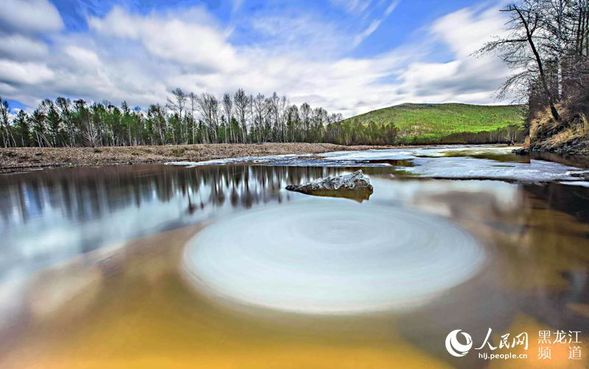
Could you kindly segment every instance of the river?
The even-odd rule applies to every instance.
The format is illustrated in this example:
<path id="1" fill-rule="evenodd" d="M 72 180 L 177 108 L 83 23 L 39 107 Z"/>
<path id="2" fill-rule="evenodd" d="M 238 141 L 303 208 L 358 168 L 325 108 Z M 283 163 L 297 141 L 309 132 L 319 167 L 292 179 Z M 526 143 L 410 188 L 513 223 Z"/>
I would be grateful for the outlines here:
<path id="1" fill-rule="evenodd" d="M 397 149 L 155 165 L 57 169 L 0 176 L 0 368 L 49 368 L 122 368 L 534 368 L 545 364 L 555 368 L 586 368 L 589 351 L 589 267 L 589 184 L 582 166 L 513 156 L 510 148 L 465 146 Z M 371 178 L 375 193 L 366 201 L 311 196 L 285 191 L 284 186 L 348 172 L 361 169 Z M 473 339 L 469 348 L 444 345 L 449 333 L 459 328 Z M 527 357 L 487 360 L 481 354 L 506 353 Z M 526 332 L 527 346 L 511 339 Z M 571 355 L 575 346 L 584 351 L 579 359 Z M 550 345 L 550 361 L 539 355 Z M 553 340 L 562 330 L 567 342 Z M 507 346 L 498 347 L 505 333 Z"/>

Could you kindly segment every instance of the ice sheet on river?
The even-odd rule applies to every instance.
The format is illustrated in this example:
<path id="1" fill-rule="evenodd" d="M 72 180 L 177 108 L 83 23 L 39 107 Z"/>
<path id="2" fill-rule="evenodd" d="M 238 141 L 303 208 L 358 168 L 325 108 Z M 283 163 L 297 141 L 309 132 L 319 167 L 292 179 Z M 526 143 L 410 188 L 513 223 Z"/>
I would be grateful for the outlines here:
<path id="1" fill-rule="evenodd" d="M 446 157 L 435 159 L 416 158 L 414 161 L 414 167 L 410 167 L 405 169 L 409 173 L 425 177 L 452 179 L 490 179 L 509 180 L 529 182 L 572 181 L 577 181 L 582 179 L 578 176 L 584 172 L 581 169 L 567 166 L 557 163 L 539 160 L 532 160 L 528 163 L 502 162 L 486 159 L 478 159 L 459 157 Z"/>
<path id="2" fill-rule="evenodd" d="M 442 218 L 398 207 L 375 205 L 362 206 L 330 201 L 322 202 L 306 201 L 282 206 L 269 206 L 226 217 L 207 227 L 190 241 L 183 257 L 184 270 L 197 289 L 227 302 L 304 314 L 358 314 L 385 310 L 402 311 L 427 304 L 450 289 L 467 281 L 477 274 L 485 264 L 486 254 L 481 246 L 470 234 Z"/>
<path id="3" fill-rule="evenodd" d="M 528 162 L 515 161 L 511 158 L 513 147 L 501 146 L 437 146 L 431 147 L 397 148 L 393 149 L 356 151 L 344 151 L 319 154 L 293 155 L 279 155 L 259 157 L 246 157 L 214 160 L 199 162 L 176 162 L 167 164 L 180 165 L 189 167 L 236 164 L 287 166 L 352 167 L 391 167 L 402 171 L 404 175 L 429 178 L 458 179 L 490 179 L 527 182 L 580 181 L 589 175 L 589 171 L 574 167 L 552 162 L 532 159 Z"/>
<path id="4" fill-rule="evenodd" d="M 280 166 L 303 167 L 313 166 L 318 167 L 343 167 L 358 166 L 359 160 L 351 158 L 352 159 L 333 160 L 329 158 L 325 158 L 312 154 L 303 154 L 301 155 L 291 154 L 285 155 L 277 155 L 253 157 L 251 156 L 232 158 L 210 160 L 197 162 L 185 161 L 168 162 L 167 165 L 183 166 L 189 168 L 208 166 L 237 165 L 261 165 Z M 361 165 L 367 167 L 385 167 L 390 165 L 385 163 L 372 163 L 367 161 Z"/>

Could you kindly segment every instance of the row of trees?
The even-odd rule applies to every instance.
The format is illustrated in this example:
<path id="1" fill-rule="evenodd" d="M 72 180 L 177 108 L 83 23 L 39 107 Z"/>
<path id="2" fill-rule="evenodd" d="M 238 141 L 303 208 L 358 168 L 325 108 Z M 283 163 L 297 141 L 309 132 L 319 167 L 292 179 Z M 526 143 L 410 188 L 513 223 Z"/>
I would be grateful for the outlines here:
<path id="1" fill-rule="evenodd" d="M 503 10 L 508 16 L 509 34 L 486 45 L 481 51 L 488 52 L 499 52 L 504 61 L 514 69 L 515 73 L 505 84 L 503 91 L 517 91 L 529 100 L 531 114 L 548 106 L 555 122 L 562 122 L 561 106 L 566 106 L 578 112 L 589 113 L 589 4 L 587 0 L 521 0 L 507 6 Z"/>
<path id="2" fill-rule="evenodd" d="M 345 144 L 393 143 L 397 130 L 393 125 L 380 127 L 373 125 L 352 127 L 348 124 L 342 124 L 342 115 L 330 114 L 323 108 L 312 108 L 307 102 L 299 106 L 288 103 L 287 97 L 279 97 L 276 93 L 268 97 L 261 94 L 249 95 L 240 89 L 233 94 L 225 93 L 221 99 L 207 93 L 200 94 L 186 93 L 180 89 L 174 89 L 165 105 L 157 104 L 149 106 L 145 111 L 138 108 L 131 108 L 124 101 L 120 107 L 107 102 L 90 104 L 82 99 L 72 101 L 62 97 L 52 100 L 44 100 L 31 114 L 21 110 L 14 116 L 10 116 L 7 101 L 0 98 L 1 139 L 3 147 L 24 146 L 54 147 L 146 145 L 212 143 L 310 142 L 329 142 Z"/>

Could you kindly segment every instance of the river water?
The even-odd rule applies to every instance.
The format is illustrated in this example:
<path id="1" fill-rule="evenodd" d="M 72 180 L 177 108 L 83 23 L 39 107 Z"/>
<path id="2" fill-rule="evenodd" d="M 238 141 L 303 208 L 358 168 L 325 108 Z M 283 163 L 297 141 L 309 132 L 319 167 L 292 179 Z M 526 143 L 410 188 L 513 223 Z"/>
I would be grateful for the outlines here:
<path id="1" fill-rule="evenodd" d="M 60 169 L 0 176 L 0 368 L 424 368 L 586 368 L 589 351 L 589 187 L 584 169 L 579 166 L 512 156 L 508 147 L 438 147 L 335 153 L 316 156 L 287 156 L 166 165 Z M 360 168 L 371 177 L 375 192 L 363 202 L 340 198 L 315 197 L 284 191 L 286 185 L 349 172 Z M 457 328 L 471 336 L 472 346 L 465 338 L 447 348 L 446 337 Z M 526 355 L 517 358 L 485 360 L 483 354 Z M 512 340 L 525 334 L 527 347 Z M 550 358 L 540 356 L 550 347 Z"/>

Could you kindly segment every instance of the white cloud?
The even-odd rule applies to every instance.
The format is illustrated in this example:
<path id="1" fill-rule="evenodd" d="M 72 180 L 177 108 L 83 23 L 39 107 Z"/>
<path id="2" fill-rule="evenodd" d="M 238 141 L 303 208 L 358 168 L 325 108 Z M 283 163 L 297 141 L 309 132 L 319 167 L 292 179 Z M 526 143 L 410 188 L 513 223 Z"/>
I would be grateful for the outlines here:
<path id="1" fill-rule="evenodd" d="M 222 31 L 214 28 L 208 24 L 203 24 L 202 19 L 192 22 L 181 19 L 166 16 L 162 17 L 153 14 L 146 17 L 133 15 L 116 6 L 105 18 L 90 18 L 89 23 L 90 27 L 104 35 L 140 41 L 151 54 L 159 58 L 177 62 L 182 64 L 199 66 L 206 70 L 232 70 L 238 62 L 233 47 L 227 43 Z"/>
<path id="2" fill-rule="evenodd" d="M 358 46 L 359 45 L 368 37 L 373 33 L 379 28 L 382 21 L 381 19 L 376 19 L 378 20 L 373 20 L 367 28 L 356 36 L 354 39 L 354 46 Z"/>
<path id="3" fill-rule="evenodd" d="M 385 11 L 384 16 L 388 16 L 396 9 L 400 2 L 400 0 L 392 0 L 388 6 Z"/>
<path id="4" fill-rule="evenodd" d="M 405 83 L 405 87 L 419 88 L 430 87 L 433 82 L 438 81 L 444 81 L 455 77 L 459 70 L 460 62 L 455 60 L 447 63 L 424 63 L 420 62 L 412 64 L 404 71 L 401 77 Z"/>
<path id="5" fill-rule="evenodd" d="M 457 56 L 462 57 L 468 57 L 480 48 L 494 36 L 504 33 L 505 18 L 494 8 L 489 9 L 478 14 L 471 9 L 465 8 L 447 15 L 437 20 L 434 24 L 432 30 L 440 39 L 444 41 Z"/>
<path id="6" fill-rule="evenodd" d="M 232 13 L 236 13 L 241 7 L 244 1 L 245 0 L 233 0 L 232 9 Z"/>
<path id="7" fill-rule="evenodd" d="M 442 17 L 434 22 L 427 36 L 441 43 L 453 53 L 453 59 L 443 62 L 419 62 L 409 65 L 400 76 L 401 83 L 398 90 L 402 95 L 413 96 L 412 101 L 437 102 L 494 103 L 497 89 L 505 79 L 509 77 L 510 72 L 500 60 L 491 55 L 476 56 L 472 55 L 495 35 L 501 34 L 504 30 L 505 21 L 499 11 L 495 7 L 478 12 L 469 8 L 465 8 Z"/>
<path id="8" fill-rule="evenodd" d="M 42 58 L 48 54 L 48 48 L 46 44 L 40 41 L 35 40 L 25 36 L 17 34 L 7 34 L 3 35 L 0 35 L 0 56 L 10 57 L 19 60 L 26 60 Z"/>
<path id="9" fill-rule="evenodd" d="M 336 6 L 342 8 L 348 12 L 354 14 L 360 14 L 367 10 L 371 4 L 372 0 L 331 0 L 331 3 Z"/>
<path id="10" fill-rule="evenodd" d="M 247 47 L 263 50 L 267 55 L 302 55 L 311 60 L 337 58 L 349 51 L 354 46 L 349 43 L 349 38 L 344 30 L 328 20 L 323 19 L 315 15 L 307 14 L 278 14 L 274 15 L 260 15 L 252 18 L 249 22 L 252 31 L 256 33 L 256 45 Z"/>
<path id="11" fill-rule="evenodd" d="M 364 29 L 354 36 L 353 43 L 353 47 L 357 47 L 359 45 L 367 38 L 374 33 L 398 6 L 401 0 L 392 0 L 381 15 L 373 19 Z M 375 10 L 367 11 L 373 3 L 371 1 L 347 0 L 332 0 L 332 4 L 345 8 L 350 13 L 357 15 L 361 15 L 364 14 L 364 18 L 366 18 L 368 14 Z M 385 0 L 381 0 L 376 4 L 379 6 L 383 4 Z"/>
<path id="12" fill-rule="evenodd" d="M 424 39 L 377 55 L 362 58 L 346 56 L 353 45 L 349 37 L 330 24 L 323 24 L 303 15 L 284 23 L 285 18 L 256 17 L 253 31 L 267 35 L 265 40 L 256 38 L 256 43 L 237 43 L 228 38 L 227 33 L 202 8 L 186 9 L 176 13 L 138 15 L 121 8 L 113 8 L 106 16 L 89 18 L 89 31 L 80 33 L 64 33 L 51 37 L 50 50 L 43 63 L 22 57 L 26 52 L 0 59 L 0 94 L 33 105 L 43 98 L 66 95 L 100 101 L 106 99 L 117 104 L 126 99 L 132 106 L 164 102 L 171 89 L 177 87 L 197 93 L 206 91 L 216 94 L 243 88 L 252 92 L 270 94 L 275 91 L 288 96 L 293 103 L 306 102 L 348 115 L 403 102 L 430 102 L 457 101 L 479 103 L 493 102 L 494 92 L 506 73 L 505 67 L 491 57 L 477 59 L 470 56 L 471 50 L 481 45 L 476 39 L 500 31 L 503 24 L 495 11 L 462 10 L 438 19 L 427 32 Z M 444 62 L 428 60 L 434 47 L 443 47 L 453 54 Z M 384 13 L 383 18 L 394 11 L 394 0 Z M 42 41 L 31 39 L 28 45 L 32 50 L 35 42 L 45 46 Z"/>
<path id="13" fill-rule="evenodd" d="M 6 82 L 10 82 L 18 84 L 35 84 L 49 81 L 54 77 L 54 73 L 45 65 L 41 63 L 25 62 L 18 62 L 4 59 L 0 59 L 0 81 Z"/>
<path id="14" fill-rule="evenodd" d="M 9 84 L 8 83 L 0 82 L 0 95 L 5 95 L 3 96 L 10 95 L 14 95 L 18 94 L 18 91 L 16 87 Z"/>
<path id="15" fill-rule="evenodd" d="M 51 32 L 58 31 L 63 28 L 63 21 L 57 9 L 47 0 L 3 0 L 0 10 L 0 24 L 5 29 L 10 29 L 22 32 Z"/>
<path id="16" fill-rule="evenodd" d="M 100 61 L 98 55 L 93 51 L 82 47 L 71 45 L 67 45 L 64 49 L 65 54 L 69 56 L 73 60 L 81 65 L 86 67 L 93 68 L 100 66 Z"/>

